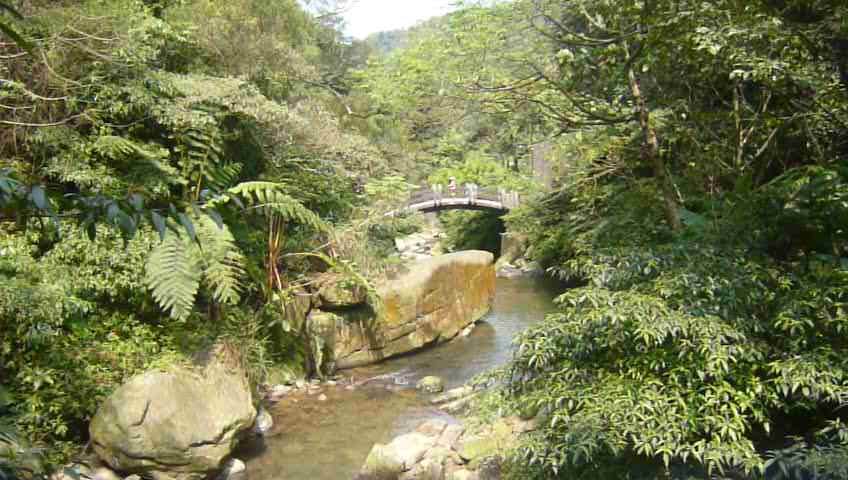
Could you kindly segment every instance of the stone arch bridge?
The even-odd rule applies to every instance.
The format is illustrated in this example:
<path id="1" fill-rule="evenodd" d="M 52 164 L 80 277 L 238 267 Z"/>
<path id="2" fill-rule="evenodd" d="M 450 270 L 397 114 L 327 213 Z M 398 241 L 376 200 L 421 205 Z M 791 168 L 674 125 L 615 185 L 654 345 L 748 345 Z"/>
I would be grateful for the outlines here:
<path id="1" fill-rule="evenodd" d="M 423 188 L 413 192 L 404 207 L 387 213 L 386 216 L 395 216 L 403 213 L 420 212 L 425 213 L 459 209 L 466 210 L 492 210 L 506 212 L 518 206 L 521 201 L 518 192 L 501 189 L 476 189 L 472 193 L 464 188 L 462 192 L 446 193 L 437 193 L 430 189 Z"/>

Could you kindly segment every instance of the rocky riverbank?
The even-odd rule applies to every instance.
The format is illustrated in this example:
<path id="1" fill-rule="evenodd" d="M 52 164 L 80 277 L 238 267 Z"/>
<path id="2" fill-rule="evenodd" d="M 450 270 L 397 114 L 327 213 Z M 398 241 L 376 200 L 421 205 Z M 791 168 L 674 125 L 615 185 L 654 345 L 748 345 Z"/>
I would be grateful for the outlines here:
<path id="1" fill-rule="evenodd" d="M 536 423 L 532 420 L 523 420 L 517 417 L 509 417 L 486 423 L 470 422 L 468 427 L 458 420 L 431 419 L 419 424 L 414 431 L 396 437 L 388 444 L 375 444 L 355 480 L 499 480 L 502 476 L 505 458 L 516 445 L 521 436 L 536 430 Z M 441 409 L 453 411 L 464 409 L 476 395 L 468 386 L 447 392 L 431 401 L 435 404 L 442 404 Z"/>
<path id="2" fill-rule="evenodd" d="M 168 480 L 201 480 L 215 475 L 234 476 L 244 470 L 244 464 L 230 456 L 237 443 L 252 431 L 260 434 L 269 428 L 270 417 L 261 409 L 257 412 L 245 371 L 238 358 L 226 344 L 218 344 L 196 358 L 191 365 L 174 365 L 165 370 L 152 370 L 133 377 L 109 396 L 99 408 L 89 426 L 91 443 L 95 456 L 68 466 L 53 476 L 54 480 L 89 478 L 100 480 L 139 479 Z"/>
<path id="3" fill-rule="evenodd" d="M 425 229 L 407 236 L 395 239 L 395 246 L 401 259 L 407 262 L 413 262 L 440 255 L 444 253 L 441 243 L 446 235 L 437 227 L 432 225 Z"/>
<path id="4" fill-rule="evenodd" d="M 523 235 L 511 232 L 507 232 L 501 235 L 501 254 L 497 261 L 495 266 L 498 277 L 508 278 L 512 278 L 524 276 L 544 276 L 544 269 L 537 262 L 530 260 L 529 250 L 530 248 L 527 237 Z"/>
<path id="5" fill-rule="evenodd" d="M 135 475 L 156 480 L 199 480 L 213 476 L 238 477 L 244 470 L 244 463 L 230 456 L 236 444 L 247 435 L 269 433 L 274 421 L 264 408 L 257 409 L 244 370 L 221 344 L 190 365 L 175 366 L 163 371 L 153 370 L 134 377 L 114 392 L 101 406 L 90 425 L 93 450 L 99 459 L 86 471 L 99 472 L 100 480 L 114 480 L 123 475 Z M 494 297 L 495 277 L 492 253 L 479 251 L 467 251 L 425 259 L 412 265 L 409 272 L 378 288 L 379 305 L 368 305 L 368 294 L 362 286 L 337 275 L 324 275 L 314 280 L 311 292 L 292 301 L 292 311 L 305 317 L 306 327 L 320 349 L 313 353 L 332 370 L 369 364 L 456 337 L 489 311 Z M 361 381 L 298 382 L 292 386 L 275 386 L 265 393 L 267 405 L 288 395 L 295 404 L 300 396 L 325 402 L 332 391 L 353 390 L 373 379 Z M 421 391 L 435 392 L 443 388 L 440 379 L 428 378 L 421 381 Z"/>

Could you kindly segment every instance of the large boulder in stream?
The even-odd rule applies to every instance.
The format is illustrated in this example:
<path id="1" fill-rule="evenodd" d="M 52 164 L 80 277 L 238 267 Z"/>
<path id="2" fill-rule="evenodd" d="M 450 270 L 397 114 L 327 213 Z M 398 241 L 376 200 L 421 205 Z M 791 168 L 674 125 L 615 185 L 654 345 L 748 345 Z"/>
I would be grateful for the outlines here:
<path id="1" fill-rule="evenodd" d="M 135 376 L 115 391 L 101 406 L 90 424 L 90 432 L 94 450 L 101 459 L 117 471 L 137 474 L 156 480 L 199 480 L 220 469 L 243 432 L 249 431 L 257 415 L 246 376 L 235 361 L 227 361 L 220 348 L 201 365 L 190 367 L 175 367 L 167 371 L 151 371 Z"/>
<path id="2" fill-rule="evenodd" d="M 389 445 L 376 444 L 370 452 L 356 480 L 397 480 L 402 473 L 409 471 L 419 462 L 423 459 L 426 453 L 435 446 L 437 438 L 416 432 L 396 437 Z"/>
<path id="3" fill-rule="evenodd" d="M 409 272 L 378 287 L 378 292 L 383 304 L 376 309 L 366 308 L 337 312 L 335 332 L 325 337 L 332 345 L 332 358 L 338 368 L 349 368 L 368 364 L 454 338 L 468 326 L 483 317 L 490 309 L 494 297 L 496 280 L 492 253 L 483 251 L 464 251 L 431 258 L 410 265 Z M 326 320 L 321 327 L 328 327 Z"/>

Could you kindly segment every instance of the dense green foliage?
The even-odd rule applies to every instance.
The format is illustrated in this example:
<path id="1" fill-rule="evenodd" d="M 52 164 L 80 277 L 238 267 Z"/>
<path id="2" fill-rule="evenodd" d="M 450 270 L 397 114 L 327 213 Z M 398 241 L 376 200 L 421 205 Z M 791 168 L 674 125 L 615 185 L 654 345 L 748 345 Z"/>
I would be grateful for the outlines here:
<path id="1" fill-rule="evenodd" d="M 549 427 L 525 453 L 528 461 L 571 472 L 594 472 L 600 463 L 625 470 L 645 465 L 645 458 L 657 459 L 656 469 L 647 469 L 645 475 L 652 476 L 666 464 L 689 464 L 695 470 L 760 472 L 766 451 L 783 447 L 790 438 L 814 438 L 831 449 L 830 467 L 845 464 L 844 420 L 838 411 L 846 396 L 845 327 L 848 286 L 844 261 L 827 253 L 805 252 L 807 256 L 788 262 L 770 256 L 762 245 L 785 242 L 786 230 L 771 228 L 773 222 L 785 222 L 797 214 L 785 206 L 801 190 L 762 193 L 771 202 L 783 201 L 783 205 L 763 208 L 755 198 L 743 199 L 753 209 L 743 214 L 728 207 L 713 211 L 714 217 L 693 222 L 682 237 L 671 238 L 665 228 L 655 229 L 638 221 L 654 199 L 612 183 L 612 200 L 588 205 L 577 199 L 545 203 L 546 216 L 556 204 L 560 220 L 574 225 L 539 243 L 554 241 L 558 243 L 558 273 L 582 285 L 560 297 L 561 311 L 518 339 L 518 354 L 512 366 L 510 394 L 517 405 L 545 412 Z M 832 176 L 832 180 L 845 189 L 845 177 Z M 840 478 L 841 467 L 830 471 L 833 478 Z M 759 239 L 743 232 L 764 232 Z"/>
<path id="2" fill-rule="evenodd" d="M 500 255 L 501 234 L 505 232 L 505 227 L 501 211 L 464 211 L 460 210 L 441 213 L 439 218 L 445 233 L 444 247 L 449 251 L 474 250 L 484 250 L 492 252 L 496 257 Z"/>
<path id="3" fill-rule="evenodd" d="M 545 141 L 556 183 L 553 191 L 508 216 L 508 228 L 529 234 L 532 257 L 575 286 L 560 298 L 560 311 L 518 339 L 516 356 L 503 379 L 500 401 L 524 413 L 539 413 L 545 427 L 516 454 L 516 478 L 635 478 L 724 476 L 734 478 L 844 478 L 848 445 L 843 408 L 846 400 L 845 321 L 848 316 L 848 173 L 845 169 L 848 152 L 847 12 L 842 2 L 816 1 L 698 2 L 544 1 L 470 3 L 407 42 L 406 48 L 369 67 L 365 87 L 384 111 L 397 112 L 409 138 L 424 149 L 418 157 L 434 167 L 430 180 L 462 175 L 483 157 L 528 173 L 528 153 L 501 145 Z M 466 247 L 478 230 L 467 213 L 445 221 L 453 243 Z M 484 174 L 497 176 L 498 167 L 489 166 Z"/>
<path id="4" fill-rule="evenodd" d="M 11 471 L 6 444 L 27 455 L 33 445 L 50 444 L 55 459 L 74 450 L 97 403 L 116 385 L 142 368 L 178 361 L 216 340 L 239 344 L 256 383 L 310 366 L 308 333 L 283 320 L 290 295 L 314 272 L 333 267 L 361 284 L 391 271 L 392 238 L 413 228 L 414 221 L 381 217 L 417 185 L 445 184 L 448 179 L 522 191 L 525 204 L 505 218 L 509 229 L 529 235 L 531 257 L 574 286 L 560 297 L 558 311 L 518 338 L 515 358 L 500 377 L 492 402 L 539 419 L 542 426 L 516 453 L 510 465 L 518 478 L 845 478 L 848 459 L 846 332 L 848 305 L 848 9 L 837 0 L 567 0 L 469 1 L 451 15 L 361 43 L 344 41 L 333 13 L 314 14 L 295 0 L 33 1 L 13 10 L 0 1 L 0 28 L 9 39 L 0 50 L 0 379 L 0 473 Z M 443 216 L 450 248 L 486 248 L 503 221 L 494 214 L 462 212 Z M 553 185 L 538 182 L 540 163 L 549 167 Z"/>
<path id="5" fill-rule="evenodd" d="M 504 379 L 502 401 L 522 412 L 539 413 L 545 427 L 516 454 L 518 478 L 631 478 L 728 476 L 732 478 L 806 478 L 843 478 L 848 445 L 842 409 L 846 400 L 845 323 L 848 316 L 848 214 L 845 134 L 848 123 L 843 43 L 846 33 L 844 6 L 835 2 L 517 2 L 462 10 L 446 32 L 445 50 L 462 40 L 463 63 L 475 44 L 488 61 L 465 86 L 498 111 L 535 105 L 550 133 L 558 187 L 508 217 L 509 228 L 529 233 L 533 257 L 576 286 L 559 299 L 560 311 L 517 339 L 517 354 Z"/>
<path id="6" fill-rule="evenodd" d="M 360 267 L 378 277 L 384 268 L 378 259 L 351 255 L 348 236 L 365 243 L 391 235 L 392 229 L 359 186 L 395 177 L 369 139 L 342 125 L 349 69 L 360 61 L 358 47 L 342 42 L 337 18 L 326 1 L 304 6 L 297 1 L 196 1 L 84 0 L 64 2 L 26 2 L 13 11 L 0 4 L 0 26 L 11 42 L 0 43 L 0 381 L 3 388 L 0 437 L 0 472 L 7 475 L 15 461 L 47 444 L 47 460 L 60 460 L 75 452 L 88 436 L 87 424 L 101 400 L 128 377 L 144 369 L 182 361 L 216 341 L 238 346 L 253 383 L 277 382 L 306 374 L 309 339 L 285 320 L 287 300 L 314 272 L 334 268 L 366 283 L 349 257 L 369 264 Z M 382 208 L 387 208 L 403 191 L 391 191 Z M 19 473 L 28 476 L 39 472 L 27 465 Z"/>

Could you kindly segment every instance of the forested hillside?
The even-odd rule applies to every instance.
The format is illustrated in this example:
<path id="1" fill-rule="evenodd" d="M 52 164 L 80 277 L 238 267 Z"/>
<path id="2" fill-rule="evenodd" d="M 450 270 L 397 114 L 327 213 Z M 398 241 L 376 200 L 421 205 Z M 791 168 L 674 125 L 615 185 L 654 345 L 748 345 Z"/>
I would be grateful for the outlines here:
<path id="1" fill-rule="evenodd" d="M 3 437 L 14 444 L 46 447 L 46 461 L 60 460 L 77 451 L 88 435 L 88 421 L 102 398 L 137 371 L 181 361 L 211 342 L 225 340 L 240 347 L 255 383 L 295 378 L 315 368 L 303 326 L 286 322 L 288 302 L 313 272 L 335 268 L 365 282 L 358 272 L 380 277 L 380 245 L 391 245 L 391 231 L 365 221 L 381 199 L 407 188 L 368 138 L 342 125 L 351 66 L 361 63 L 355 46 L 342 42 L 334 12 L 308 12 L 295 1 L 117 1 L 3 2 L 0 85 L 0 410 Z"/>
<path id="2" fill-rule="evenodd" d="M 528 155 L 517 147 L 546 141 L 558 177 L 555 187 L 507 217 L 508 229 L 528 233 L 533 257 L 574 286 L 559 299 L 561 311 L 518 338 L 515 362 L 494 378 L 504 383 L 494 405 L 544 417 L 545 427 L 515 455 L 517 478 L 705 478 L 712 476 L 735 478 L 846 478 L 848 461 L 844 406 L 848 394 L 845 331 L 848 314 L 848 163 L 848 72 L 846 8 L 842 2 L 810 1 L 629 2 L 576 0 L 493 2 L 488 6 L 466 6 L 441 25 L 413 36 L 407 48 L 366 69 L 364 84 L 377 116 L 392 115 L 435 166 L 442 162 L 467 171 L 482 157 L 527 173 Z"/>
<path id="3" fill-rule="evenodd" d="M 404 47 L 409 34 L 409 30 L 394 30 L 392 31 L 380 32 L 369 35 L 364 42 L 377 55 L 385 56 L 400 48 Z"/>
<path id="4" fill-rule="evenodd" d="M 848 479 L 848 7 L 841 0 L 530 0 L 466 2 L 453 13 L 407 31 L 376 35 L 362 43 L 343 38 L 338 13 L 290 0 L 86 0 L 5 2 L 0 0 L 0 357 L 0 473 L 33 477 L 78 452 L 87 439 L 87 423 L 102 398 L 135 372 L 181 362 L 213 341 L 237 344 L 255 385 L 323 373 L 310 332 L 286 320 L 295 296 L 317 272 L 334 271 L 369 290 L 395 263 L 392 239 L 413 222 L 383 218 L 416 185 L 446 184 L 448 179 L 521 191 L 523 206 L 509 213 L 457 212 L 441 215 L 453 249 L 484 248 L 502 226 L 529 238 L 529 255 L 570 287 L 558 298 L 558 310 L 516 339 L 514 361 L 477 382 L 490 388 L 479 415 L 517 413 L 542 425 L 507 460 L 508 474 L 517 479 L 633 478 Z M 553 169 L 552 186 L 534 180 L 534 151 Z"/>

